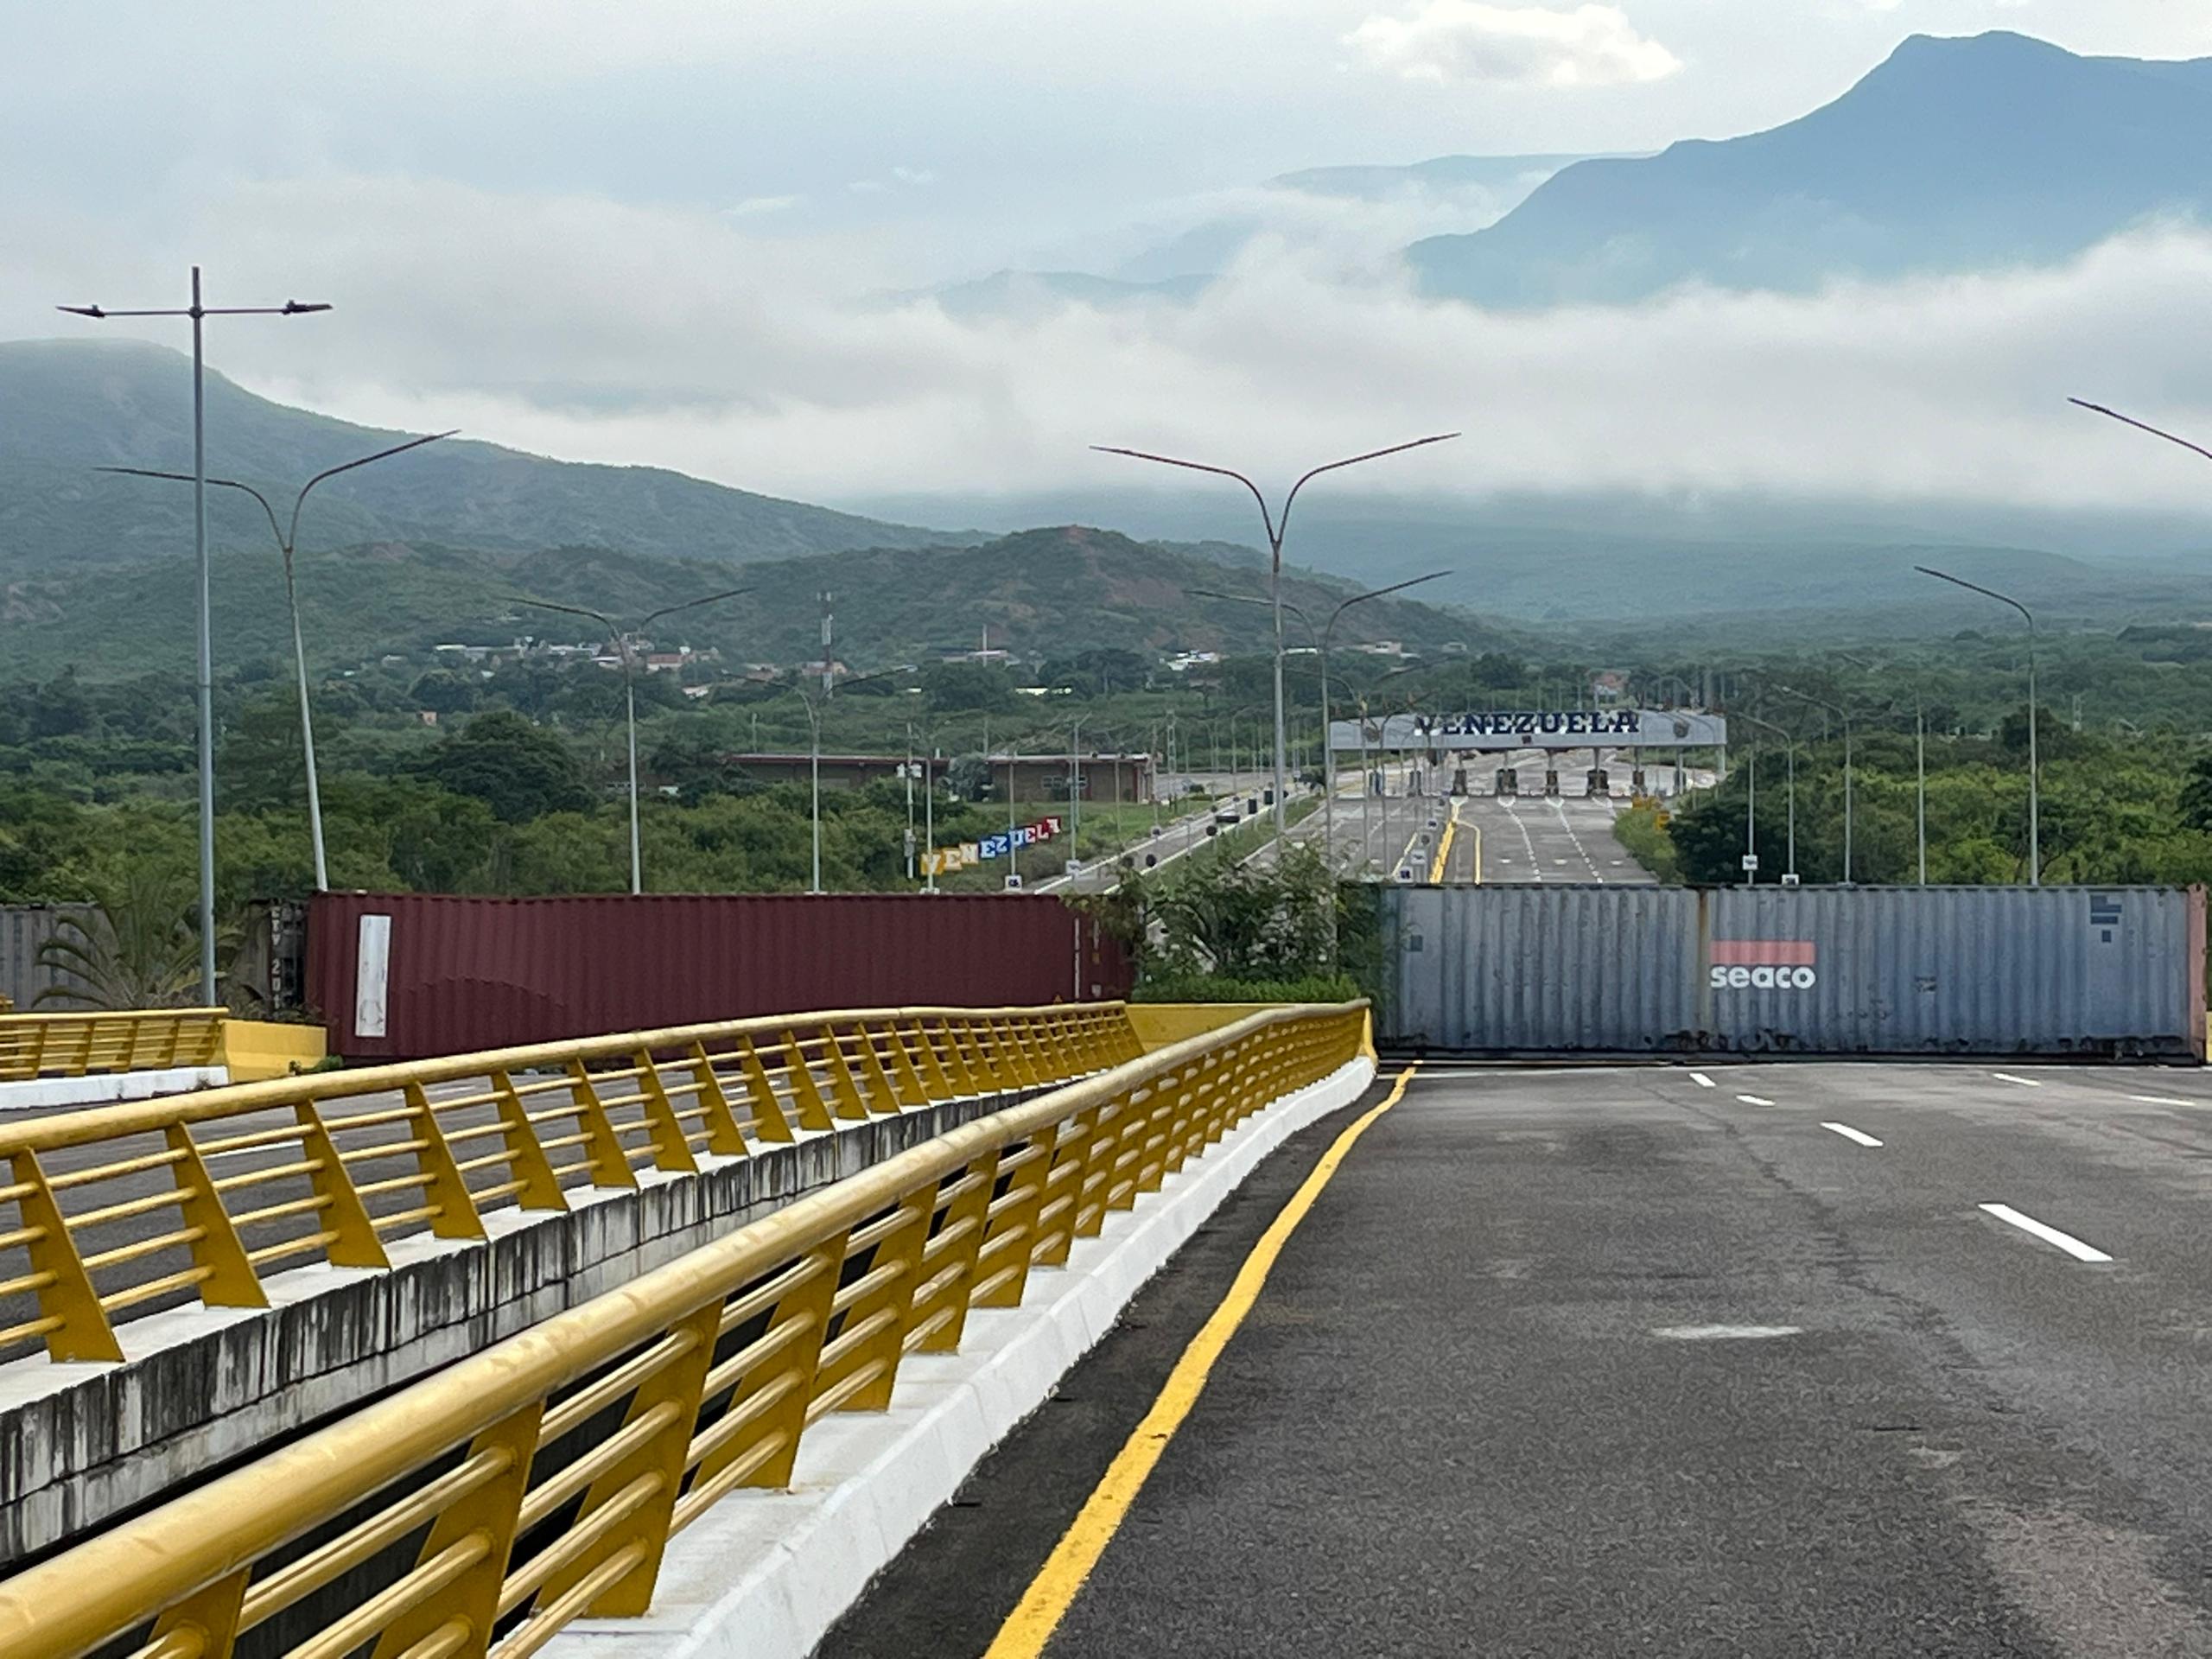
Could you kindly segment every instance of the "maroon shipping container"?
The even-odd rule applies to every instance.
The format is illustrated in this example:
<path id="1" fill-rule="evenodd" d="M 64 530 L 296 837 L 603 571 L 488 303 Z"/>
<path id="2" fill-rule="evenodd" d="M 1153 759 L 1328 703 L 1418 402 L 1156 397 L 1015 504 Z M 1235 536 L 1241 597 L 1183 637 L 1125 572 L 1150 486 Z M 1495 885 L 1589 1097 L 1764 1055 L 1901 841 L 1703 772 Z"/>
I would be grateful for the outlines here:
<path id="1" fill-rule="evenodd" d="M 308 934 L 307 993 L 323 1017 L 332 1052 L 354 1060 L 414 1058 L 615 1032 L 807 1010 L 925 1005 L 989 1007 L 1116 999 L 1128 994 L 1131 968 L 1117 944 L 1056 898 L 1028 895 L 622 895 L 524 899 L 331 893 L 313 899 Z"/>

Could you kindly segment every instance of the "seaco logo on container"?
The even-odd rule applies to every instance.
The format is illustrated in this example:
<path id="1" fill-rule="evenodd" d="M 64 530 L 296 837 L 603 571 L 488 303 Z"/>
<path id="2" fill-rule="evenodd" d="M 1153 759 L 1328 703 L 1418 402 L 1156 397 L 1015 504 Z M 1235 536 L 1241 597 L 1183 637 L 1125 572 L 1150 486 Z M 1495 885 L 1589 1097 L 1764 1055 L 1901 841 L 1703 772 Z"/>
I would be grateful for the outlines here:
<path id="1" fill-rule="evenodd" d="M 1803 940 L 1717 940 L 1713 941 L 1709 983 L 1712 988 L 1810 989 L 1817 983 L 1815 943 Z"/>

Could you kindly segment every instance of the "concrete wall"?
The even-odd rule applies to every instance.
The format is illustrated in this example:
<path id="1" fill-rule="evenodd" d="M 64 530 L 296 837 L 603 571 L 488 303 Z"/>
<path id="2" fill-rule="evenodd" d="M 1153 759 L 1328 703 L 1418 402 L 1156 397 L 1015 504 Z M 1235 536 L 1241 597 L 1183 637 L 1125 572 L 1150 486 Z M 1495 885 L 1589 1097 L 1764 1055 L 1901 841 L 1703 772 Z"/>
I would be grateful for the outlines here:
<path id="1" fill-rule="evenodd" d="M 320 1026 L 228 1018 L 224 1021 L 222 1053 L 232 1082 L 243 1083 L 278 1078 L 313 1070 L 327 1058 L 327 1033 Z"/>
<path id="2" fill-rule="evenodd" d="M 51 1110 L 70 1107 L 141 1100 L 200 1089 L 222 1086 L 233 1080 L 225 1065 L 181 1067 L 128 1072 L 48 1077 L 0 1082 L 0 1113 Z"/>
<path id="3" fill-rule="evenodd" d="M 187 1479 L 200 1479 L 346 1408 L 589 1299 L 791 1200 L 1027 1095 L 976 1097 L 842 1127 L 744 1158 L 713 1158 L 696 1176 L 642 1172 L 639 1191 L 572 1193 L 569 1215 L 504 1211 L 486 1218 L 489 1243 L 412 1238 L 393 1244 L 391 1271 L 308 1267 L 266 1281 L 274 1306 L 266 1310 L 178 1309 L 130 1323 L 130 1343 L 145 1356 L 119 1365 L 56 1364 L 39 1357 L 0 1367 L 0 1568 L 10 1568 Z"/>

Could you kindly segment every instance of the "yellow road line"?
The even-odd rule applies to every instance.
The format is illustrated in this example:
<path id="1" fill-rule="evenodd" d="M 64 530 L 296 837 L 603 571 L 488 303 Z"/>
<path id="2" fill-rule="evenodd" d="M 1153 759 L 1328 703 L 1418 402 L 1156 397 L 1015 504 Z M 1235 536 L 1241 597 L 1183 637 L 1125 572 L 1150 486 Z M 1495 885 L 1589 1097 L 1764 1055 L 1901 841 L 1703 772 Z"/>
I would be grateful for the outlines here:
<path id="1" fill-rule="evenodd" d="M 1430 871 L 1429 880 L 1432 885 L 1442 883 L 1446 870 L 1451 846 L 1459 825 L 1459 802 L 1454 801 L 1438 844 L 1437 853 Z"/>
<path id="2" fill-rule="evenodd" d="M 1165 1449 L 1197 1402 L 1217 1361 L 1254 1306 L 1281 1250 L 1357 1140 L 1376 1120 L 1398 1103 L 1418 1069 L 1416 1063 L 1401 1071 L 1387 1097 L 1344 1128 L 1255 1244 L 1222 1302 L 1184 1351 L 1153 1405 L 1126 1441 L 984 1655 L 984 1659 L 1037 1659 L 1114 1536 Z"/>

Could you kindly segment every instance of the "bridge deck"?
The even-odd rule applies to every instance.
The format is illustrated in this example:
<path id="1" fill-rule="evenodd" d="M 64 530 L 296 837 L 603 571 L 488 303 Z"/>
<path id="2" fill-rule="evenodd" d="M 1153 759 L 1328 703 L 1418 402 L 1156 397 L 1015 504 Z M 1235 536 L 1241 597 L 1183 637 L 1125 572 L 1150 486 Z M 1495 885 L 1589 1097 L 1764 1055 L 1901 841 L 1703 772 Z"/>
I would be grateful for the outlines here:
<path id="1" fill-rule="evenodd" d="M 1315 1204 L 1043 1650 L 1057 1659 L 1125 1655 L 1804 1654 L 2128 1655 L 2212 1653 L 2212 1595 L 2200 1568 L 2212 1546 L 2212 1436 L 2205 1435 L 2203 1332 L 2212 1329 L 2212 1245 L 2200 1223 L 2212 1175 L 2212 1084 L 2198 1072 L 1806 1065 L 1687 1069 L 1428 1074 L 1359 1140 Z M 1001 1449 L 821 1649 L 838 1659 L 984 1653 L 1271 1221 L 1353 1112 L 1309 1130 L 1259 1172 L 1029 1425 Z M 1997 1203 L 2114 1261 L 2091 1262 L 1980 1207 Z"/>

